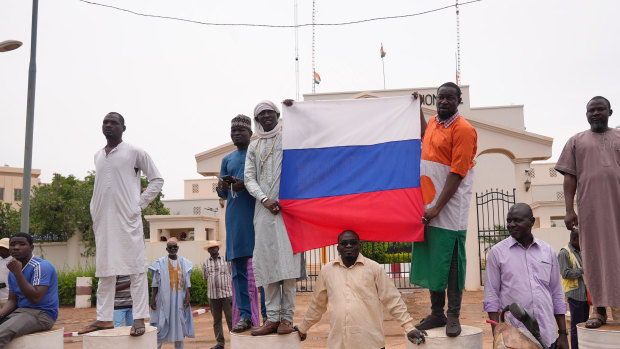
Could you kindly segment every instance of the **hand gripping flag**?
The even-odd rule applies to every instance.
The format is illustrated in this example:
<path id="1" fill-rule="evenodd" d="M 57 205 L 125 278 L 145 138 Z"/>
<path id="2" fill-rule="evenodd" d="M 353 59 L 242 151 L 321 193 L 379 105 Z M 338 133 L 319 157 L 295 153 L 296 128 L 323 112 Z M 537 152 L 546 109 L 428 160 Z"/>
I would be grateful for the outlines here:
<path id="1" fill-rule="evenodd" d="M 424 211 L 420 185 L 420 167 L 421 145 L 420 139 L 419 102 L 410 96 L 382 98 L 296 102 L 290 107 L 283 107 L 283 157 L 280 194 L 283 218 L 295 253 L 334 244 L 342 231 L 349 229 L 356 231 L 364 241 L 423 241 L 423 227 L 420 221 Z"/>

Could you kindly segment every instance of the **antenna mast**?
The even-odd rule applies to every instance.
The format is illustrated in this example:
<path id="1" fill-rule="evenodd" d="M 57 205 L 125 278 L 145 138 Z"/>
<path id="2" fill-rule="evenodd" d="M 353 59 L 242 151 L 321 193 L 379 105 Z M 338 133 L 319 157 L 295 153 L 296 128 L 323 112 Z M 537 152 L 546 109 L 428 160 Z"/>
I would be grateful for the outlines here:
<path id="1" fill-rule="evenodd" d="M 456 30 L 457 42 L 456 40 L 457 45 L 456 64 L 457 64 L 456 75 L 456 84 L 460 86 L 461 61 L 460 63 L 460 28 L 459 11 L 459 7 L 458 0 L 456 0 Z"/>

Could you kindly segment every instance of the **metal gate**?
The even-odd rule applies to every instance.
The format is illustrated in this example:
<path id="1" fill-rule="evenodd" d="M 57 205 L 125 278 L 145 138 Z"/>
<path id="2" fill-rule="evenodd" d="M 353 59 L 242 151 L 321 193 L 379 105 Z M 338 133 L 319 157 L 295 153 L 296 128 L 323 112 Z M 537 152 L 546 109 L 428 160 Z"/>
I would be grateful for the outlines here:
<path id="1" fill-rule="evenodd" d="M 363 241 L 361 251 L 362 255 L 373 260 L 382 265 L 387 274 L 393 281 L 396 287 L 400 289 L 412 289 L 418 287 L 409 283 L 409 279 L 411 259 L 412 242 L 367 242 Z M 304 252 L 305 256 L 308 278 L 297 282 L 297 292 L 312 292 L 322 265 L 334 260 L 338 255 L 336 244 L 329 246 Z"/>
<path id="2" fill-rule="evenodd" d="M 492 246 L 509 236 L 508 230 L 506 228 L 506 216 L 510 207 L 515 204 L 515 188 L 512 192 L 495 189 L 495 190 L 487 191 L 483 193 L 476 193 L 476 201 L 478 232 L 479 258 L 480 272 L 480 282 L 483 287 L 484 284 L 487 255 Z"/>

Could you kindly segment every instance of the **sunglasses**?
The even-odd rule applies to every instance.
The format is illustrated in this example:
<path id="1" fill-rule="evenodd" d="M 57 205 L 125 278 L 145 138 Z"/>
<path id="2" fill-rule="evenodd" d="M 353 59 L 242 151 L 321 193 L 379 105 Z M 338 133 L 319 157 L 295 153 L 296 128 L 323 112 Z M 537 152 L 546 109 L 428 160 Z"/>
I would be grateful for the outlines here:
<path id="1" fill-rule="evenodd" d="M 340 246 L 345 247 L 348 245 L 355 246 L 359 243 L 359 240 L 358 240 L 352 239 L 354 240 L 342 240 L 339 242 Z"/>
<path id="2" fill-rule="evenodd" d="M 167 246 L 167 249 L 178 249 L 178 245 L 174 245 L 172 246 Z"/>

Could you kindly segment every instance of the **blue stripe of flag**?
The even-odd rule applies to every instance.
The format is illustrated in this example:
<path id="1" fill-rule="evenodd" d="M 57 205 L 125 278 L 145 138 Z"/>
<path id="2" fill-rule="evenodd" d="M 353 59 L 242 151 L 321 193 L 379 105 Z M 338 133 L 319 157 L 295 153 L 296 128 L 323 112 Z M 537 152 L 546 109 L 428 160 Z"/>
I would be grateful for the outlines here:
<path id="1" fill-rule="evenodd" d="M 302 149 L 284 149 L 283 154 L 283 159 L 280 189 L 280 199 L 306 199 L 346 195 L 388 190 L 420 187 L 419 170 L 421 154 L 421 143 L 419 139 L 389 142 L 373 145 Z"/>

